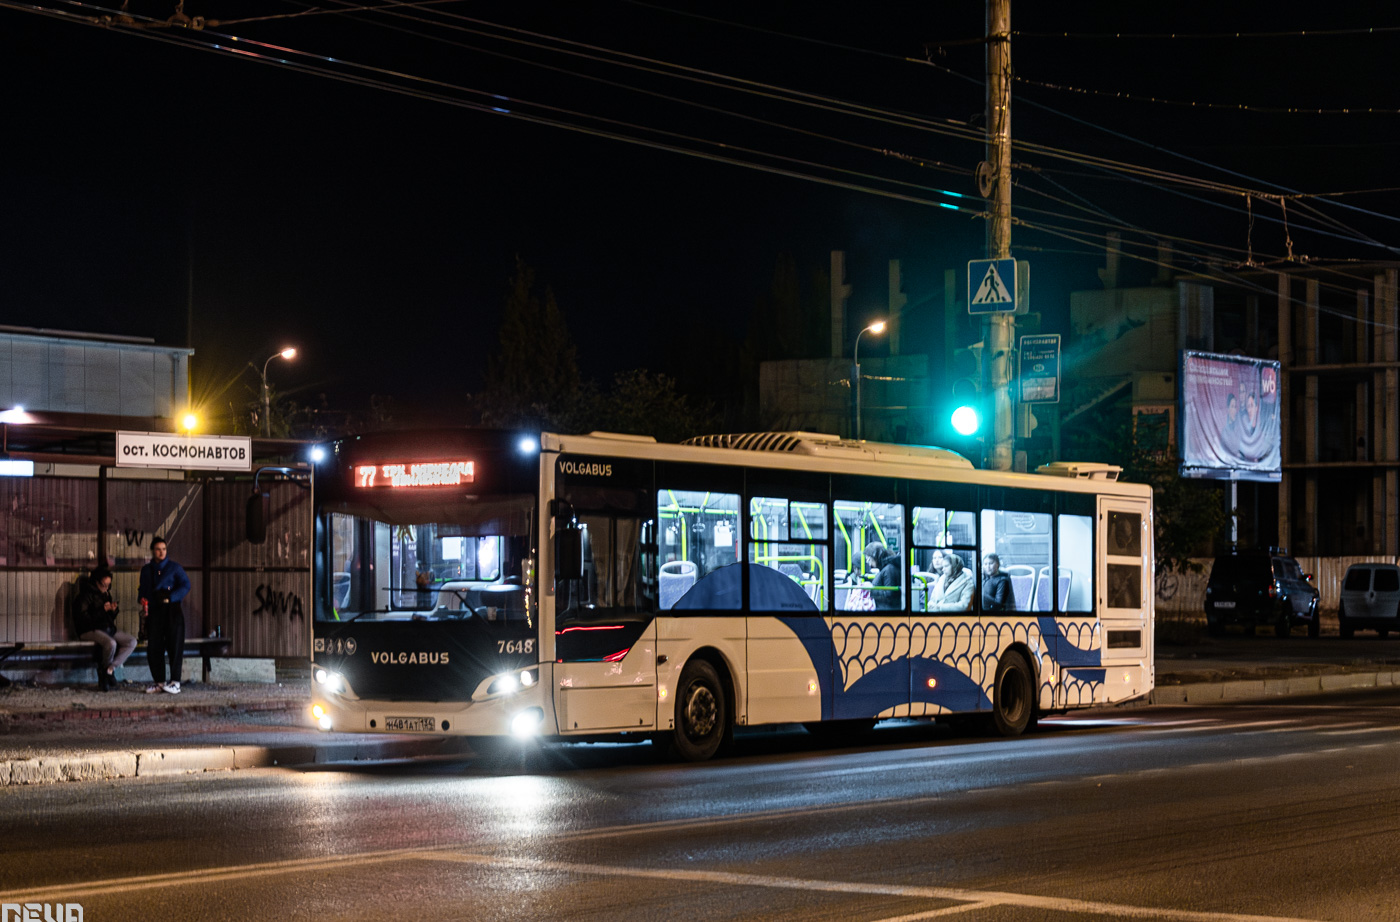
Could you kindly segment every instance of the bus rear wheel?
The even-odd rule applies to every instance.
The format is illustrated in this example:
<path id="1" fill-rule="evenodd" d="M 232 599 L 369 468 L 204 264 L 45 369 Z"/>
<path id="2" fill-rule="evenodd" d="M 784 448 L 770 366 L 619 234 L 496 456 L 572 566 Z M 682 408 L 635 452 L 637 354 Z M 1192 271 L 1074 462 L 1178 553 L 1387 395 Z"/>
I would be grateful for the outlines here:
<path id="1" fill-rule="evenodd" d="M 674 728 L 670 740 L 670 752 L 676 758 L 686 761 L 704 761 L 714 756 L 721 748 L 731 733 L 729 709 L 723 684 L 713 665 L 703 659 L 692 659 L 683 669 L 675 698 Z"/>
<path id="2" fill-rule="evenodd" d="M 1035 707 L 1033 671 L 1020 653 L 1012 651 L 1004 655 L 998 664 L 993 691 L 992 722 L 998 734 L 1009 737 L 1019 736 L 1031 726 Z"/>

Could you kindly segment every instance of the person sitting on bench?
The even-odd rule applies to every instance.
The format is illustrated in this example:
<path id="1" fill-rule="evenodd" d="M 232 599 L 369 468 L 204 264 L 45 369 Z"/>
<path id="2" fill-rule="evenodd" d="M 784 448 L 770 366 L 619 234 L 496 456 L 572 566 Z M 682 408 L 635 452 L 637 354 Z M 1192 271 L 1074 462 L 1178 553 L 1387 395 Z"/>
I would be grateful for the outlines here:
<path id="1" fill-rule="evenodd" d="M 98 670 L 98 689 L 109 692 L 117 683 L 115 670 L 123 665 L 136 647 L 137 639 L 128 633 L 118 630 L 115 624 L 118 608 L 110 593 L 112 574 L 106 568 L 98 567 L 81 583 L 74 609 L 74 623 L 79 639 L 97 644 L 101 655 Z"/>

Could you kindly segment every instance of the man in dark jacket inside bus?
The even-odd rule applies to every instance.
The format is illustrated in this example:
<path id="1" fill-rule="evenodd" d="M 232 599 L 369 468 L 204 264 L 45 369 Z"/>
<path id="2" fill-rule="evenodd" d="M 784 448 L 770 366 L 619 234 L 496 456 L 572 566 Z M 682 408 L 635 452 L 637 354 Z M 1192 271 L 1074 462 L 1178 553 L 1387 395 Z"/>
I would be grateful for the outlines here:
<path id="1" fill-rule="evenodd" d="M 115 623 L 118 607 L 111 597 L 112 572 L 100 567 L 93 570 L 88 578 L 80 581 L 79 591 L 74 606 L 74 626 L 79 639 L 97 644 L 100 655 L 98 670 L 98 689 L 105 692 L 117 685 L 116 672 L 133 652 L 137 642 L 135 637 L 117 629 Z"/>
<path id="2" fill-rule="evenodd" d="M 151 541 L 152 559 L 141 569 L 138 597 L 147 610 L 148 661 L 154 683 L 144 690 L 148 693 L 163 691 L 178 695 L 182 676 L 185 624 L 181 602 L 191 591 L 191 584 L 183 568 L 168 557 L 166 540 L 158 536 Z M 170 664 L 170 682 L 165 680 L 167 656 Z"/>
<path id="3" fill-rule="evenodd" d="M 1000 571 L 1000 557 L 993 553 L 983 556 L 983 572 L 984 576 L 982 602 L 984 611 L 1006 611 L 1015 609 L 1015 599 L 1009 575 Z"/>

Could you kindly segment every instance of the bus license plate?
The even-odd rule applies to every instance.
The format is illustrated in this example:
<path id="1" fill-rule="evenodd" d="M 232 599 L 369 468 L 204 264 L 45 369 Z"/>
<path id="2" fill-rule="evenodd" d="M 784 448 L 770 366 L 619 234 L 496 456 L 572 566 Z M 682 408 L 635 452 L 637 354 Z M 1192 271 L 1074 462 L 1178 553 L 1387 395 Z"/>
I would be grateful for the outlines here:
<path id="1" fill-rule="evenodd" d="M 433 731 L 435 727 L 435 717 L 403 717 L 387 716 L 385 720 L 385 729 L 391 731 L 421 732 L 426 731 Z"/>
<path id="2" fill-rule="evenodd" d="M 1227 609 L 1233 609 L 1236 607 L 1236 603 L 1232 601 L 1219 601 L 1214 603 L 1216 608 Z"/>

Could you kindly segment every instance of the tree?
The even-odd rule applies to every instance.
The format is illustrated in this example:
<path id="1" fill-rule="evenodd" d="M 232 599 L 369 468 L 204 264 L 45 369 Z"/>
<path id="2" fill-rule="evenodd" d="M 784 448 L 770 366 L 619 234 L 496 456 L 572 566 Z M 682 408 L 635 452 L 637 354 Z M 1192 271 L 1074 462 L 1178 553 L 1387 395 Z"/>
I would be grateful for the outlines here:
<path id="1" fill-rule="evenodd" d="M 517 256 L 501 326 L 497 353 L 487 361 L 488 385 L 477 406 L 482 419 L 486 424 L 505 426 L 527 425 L 562 428 L 577 414 L 583 396 L 574 345 L 552 289 L 546 287 L 541 291 L 533 269 Z"/>
<path id="2" fill-rule="evenodd" d="M 661 441 L 672 442 L 713 431 L 716 414 L 711 403 L 694 404 L 678 390 L 674 380 L 663 374 L 655 374 L 643 368 L 615 374 L 611 389 L 598 401 L 591 416 L 596 425 L 590 427 L 614 432 L 651 435 Z"/>

